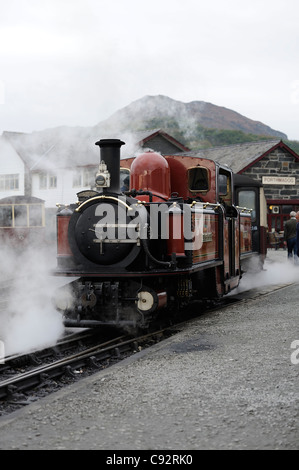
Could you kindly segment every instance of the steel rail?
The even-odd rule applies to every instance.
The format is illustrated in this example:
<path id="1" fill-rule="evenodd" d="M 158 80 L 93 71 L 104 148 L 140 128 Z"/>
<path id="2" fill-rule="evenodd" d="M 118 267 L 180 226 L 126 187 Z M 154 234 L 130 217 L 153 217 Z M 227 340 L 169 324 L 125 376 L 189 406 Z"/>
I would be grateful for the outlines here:
<path id="1" fill-rule="evenodd" d="M 91 365 L 95 367 L 100 367 L 95 360 L 102 360 L 113 357 L 113 352 L 116 357 L 120 356 L 121 352 L 125 352 L 129 350 L 133 344 L 135 349 L 138 349 L 138 344 L 145 341 L 151 337 L 157 337 L 159 334 L 162 335 L 164 330 L 160 330 L 140 337 L 135 337 L 122 341 L 124 336 L 119 337 L 80 352 L 66 358 L 61 359 L 50 364 L 39 366 L 30 371 L 18 375 L 9 379 L 0 382 L 0 400 L 15 393 L 24 391 L 39 385 L 46 380 L 52 380 L 65 374 L 71 374 L 74 367 L 80 368 L 87 365 Z M 170 328 L 168 326 L 165 330 Z"/>

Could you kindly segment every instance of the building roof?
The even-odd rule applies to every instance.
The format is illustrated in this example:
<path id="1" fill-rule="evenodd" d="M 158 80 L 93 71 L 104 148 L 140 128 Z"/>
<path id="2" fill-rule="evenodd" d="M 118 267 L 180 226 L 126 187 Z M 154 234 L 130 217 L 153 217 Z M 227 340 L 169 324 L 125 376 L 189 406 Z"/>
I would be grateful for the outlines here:
<path id="1" fill-rule="evenodd" d="M 70 167 L 93 163 L 98 165 L 99 159 L 99 150 L 89 141 L 85 131 L 80 128 L 64 128 L 48 129 L 44 131 L 27 134 L 12 132 L 3 132 L 2 136 L 7 139 L 14 148 L 25 163 L 28 169 L 32 171 L 40 169 L 47 170 Z"/>
<path id="2" fill-rule="evenodd" d="M 294 156 L 299 162 L 299 155 L 295 152 L 282 141 L 283 140 L 269 140 L 237 144 L 210 148 L 184 153 L 182 155 L 205 158 L 215 161 L 232 169 L 234 173 L 240 173 L 256 163 L 258 161 L 277 148 L 282 148 Z"/>
<path id="3" fill-rule="evenodd" d="M 58 168 L 66 168 L 83 166 L 98 165 L 100 160 L 100 153 L 98 148 L 94 143 L 101 138 L 119 138 L 127 144 L 121 149 L 121 158 L 126 158 L 134 156 L 137 153 L 145 146 L 150 148 L 150 140 L 159 135 L 176 147 L 178 152 L 188 151 L 189 149 L 161 129 L 156 129 L 133 133 L 123 132 L 115 136 L 108 133 L 103 136 L 99 135 L 95 129 L 85 128 L 81 128 L 59 127 L 29 134 L 14 132 L 3 132 L 2 137 L 6 139 L 13 147 L 24 162 L 30 171 L 39 170 L 54 170 Z"/>
<path id="4" fill-rule="evenodd" d="M 117 136 L 109 134 L 99 135 L 99 130 L 94 128 L 68 127 L 59 127 L 29 134 L 14 132 L 3 132 L 2 137 L 8 141 L 22 159 L 30 171 L 41 170 L 54 170 L 60 168 L 67 168 L 98 165 L 100 160 L 100 152 L 95 143 L 100 138 L 119 138 L 126 143 L 121 150 L 121 158 L 133 157 L 145 148 L 150 148 L 150 141 L 158 136 L 166 140 L 176 147 L 181 155 L 205 158 L 212 160 L 229 167 L 236 173 L 241 173 L 278 147 L 284 149 L 299 161 L 299 155 L 290 148 L 281 140 L 267 140 L 208 148 L 192 151 L 161 129 L 155 129 L 131 133 L 121 132 Z"/>
<path id="5" fill-rule="evenodd" d="M 183 152 L 187 152 L 191 150 L 190 149 L 178 141 L 173 137 L 168 134 L 164 131 L 162 129 L 158 128 L 159 129 L 156 129 L 145 131 L 136 132 L 135 135 L 138 140 L 137 143 L 142 147 L 148 143 L 150 144 L 150 140 L 159 135 L 161 136 L 179 149 Z"/>

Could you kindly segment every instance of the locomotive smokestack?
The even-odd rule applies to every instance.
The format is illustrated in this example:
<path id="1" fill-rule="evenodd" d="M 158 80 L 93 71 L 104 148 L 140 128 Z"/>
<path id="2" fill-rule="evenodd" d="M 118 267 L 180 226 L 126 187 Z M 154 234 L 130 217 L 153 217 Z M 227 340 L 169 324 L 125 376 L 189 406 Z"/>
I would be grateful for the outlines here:
<path id="1" fill-rule="evenodd" d="M 109 187 L 105 182 L 105 177 L 101 175 L 97 175 L 96 181 L 97 187 L 102 188 L 104 193 L 108 191 L 111 192 L 120 193 L 120 147 L 126 143 L 118 139 L 102 139 L 94 144 L 100 146 L 100 152 L 101 162 L 104 162 L 110 175 L 110 182 Z"/>

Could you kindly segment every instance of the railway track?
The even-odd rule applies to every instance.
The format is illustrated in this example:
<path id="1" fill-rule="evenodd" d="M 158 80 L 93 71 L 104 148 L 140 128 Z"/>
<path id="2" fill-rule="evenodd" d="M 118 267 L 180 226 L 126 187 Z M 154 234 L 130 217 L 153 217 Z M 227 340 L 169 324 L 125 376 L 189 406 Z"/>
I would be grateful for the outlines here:
<path id="1" fill-rule="evenodd" d="M 50 364 L 43 365 L 35 367 L 31 370 L 19 373 L 5 380 L 0 383 L 0 399 L 4 398 L 14 393 L 19 393 L 34 387 L 40 384 L 45 380 L 51 380 L 59 378 L 62 375 L 66 373 L 73 374 L 75 369 L 86 366 L 90 363 L 97 367 L 96 360 L 100 360 L 107 359 L 118 346 L 121 338 L 117 338 L 97 346 L 92 347 L 71 355 L 70 357 L 66 357 L 55 361 Z M 122 347 L 123 343 L 120 343 L 120 347 Z"/>
<path id="2" fill-rule="evenodd" d="M 9 357 L 0 367 L 0 414 L 7 414 L 19 407 L 26 405 L 39 398 L 98 370 L 106 368 L 115 363 L 178 332 L 185 324 L 199 314 L 188 315 L 186 320 L 174 325 L 165 327 L 147 334 L 138 337 L 118 336 L 112 335 L 108 340 L 101 338 L 92 331 L 88 330 L 71 335 L 53 347 L 30 354 Z M 209 313 L 228 307 L 233 303 L 239 303 L 253 301 L 264 295 L 269 295 L 275 290 L 284 288 L 291 284 L 283 284 L 276 286 L 269 286 L 262 289 L 258 289 L 227 297 L 218 305 L 210 304 L 201 314 Z"/>
<path id="3" fill-rule="evenodd" d="M 0 415 L 19 405 L 25 405 L 33 401 L 32 391 L 35 396 L 37 390 L 41 390 L 44 387 L 49 388 L 49 383 L 53 382 L 53 388 L 56 388 L 57 383 L 62 377 L 71 379 L 66 382 L 72 382 L 77 379 L 82 377 L 84 369 L 89 374 L 100 369 L 102 369 L 139 351 L 143 348 L 150 346 L 171 334 L 170 327 L 138 337 L 118 336 L 90 347 L 85 347 L 81 350 L 57 360 L 52 360 L 50 364 L 33 365 L 38 359 L 36 354 L 10 358 L 0 369 Z M 39 356 L 40 358 L 48 354 L 40 351 Z M 29 368 L 24 372 L 23 367 Z M 92 333 L 88 336 L 92 337 Z"/>

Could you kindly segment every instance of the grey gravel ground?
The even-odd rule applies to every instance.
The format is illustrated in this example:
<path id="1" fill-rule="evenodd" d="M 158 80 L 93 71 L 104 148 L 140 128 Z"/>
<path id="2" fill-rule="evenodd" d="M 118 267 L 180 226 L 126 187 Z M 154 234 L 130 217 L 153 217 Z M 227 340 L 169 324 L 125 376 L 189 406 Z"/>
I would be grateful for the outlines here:
<path id="1" fill-rule="evenodd" d="M 298 291 L 299 269 L 286 262 L 286 254 L 283 250 L 270 252 L 263 277 L 255 276 L 249 282 L 265 294 L 255 300 L 233 305 L 223 311 L 207 314 L 193 321 L 177 335 L 147 350 L 139 352 L 124 362 L 53 394 L 6 417 L 0 418 L 0 449 L 78 449 L 129 450 L 262 449 L 299 450 L 298 411 L 299 385 L 299 364 L 292 363 L 291 357 L 299 357 L 291 346 L 293 340 L 299 340 L 298 315 Z M 272 288 L 267 285 L 271 278 L 274 283 L 296 282 L 286 287 L 269 293 Z"/>

